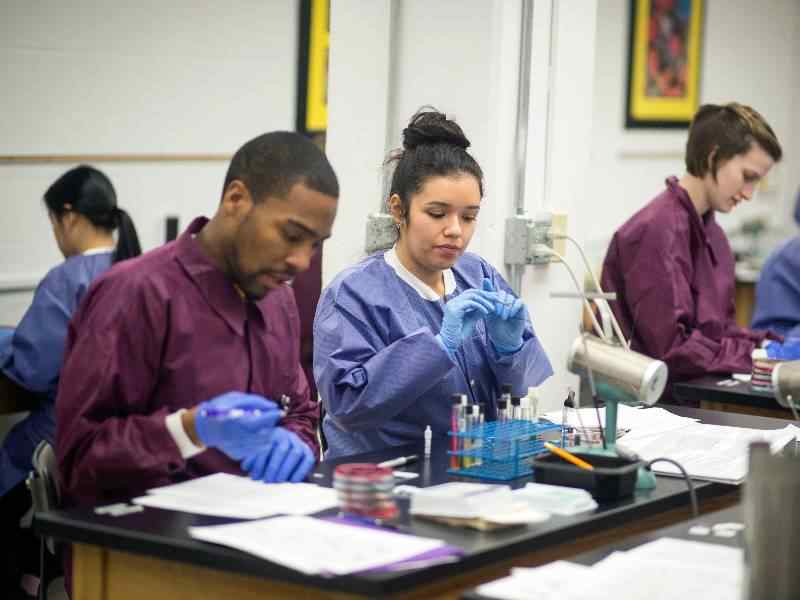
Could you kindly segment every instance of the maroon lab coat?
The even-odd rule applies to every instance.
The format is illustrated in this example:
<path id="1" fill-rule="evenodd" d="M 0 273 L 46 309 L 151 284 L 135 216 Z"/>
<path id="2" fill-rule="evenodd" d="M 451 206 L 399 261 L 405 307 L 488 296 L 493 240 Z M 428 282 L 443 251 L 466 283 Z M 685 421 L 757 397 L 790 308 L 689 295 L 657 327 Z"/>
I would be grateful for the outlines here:
<path id="1" fill-rule="evenodd" d="M 288 287 L 272 291 L 257 303 L 243 301 L 229 280 L 208 260 L 193 237 L 208 221 L 199 217 L 178 240 L 114 267 L 91 287 L 71 324 L 57 400 L 56 450 L 66 505 L 90 505 L 130 498 L 150 488 L 216 472 L 241 473 L 238 464 L 214 448 L 184 461 L 164 422 L 166 415 L 229 391 L 251 392 L 277 401 L 285 393 L 292 401 L 282 425 L 298 434 L 317 453 L 318 405 L 310 399 L 307 382 L 299 363 L 300 324 L 292 290 Z"/>
<path id="2" fill-rule="evenodd" d="M 735 324 L 734 289 L 734 257 L 722 228 L 717 224 L 712 210 L 701 218 L 686 192 L 673 176 L 666 181 L 666 189 L 628 220 L 613 236 L 603 265 L 602 284 L 604 291 L 618 293 L 618 301 L 610 303 L 626 337 L 632 340 L 632 349 L 666 362 L 671 381 L 685 380 L 709 373 L 751 372 L 751 352 L 767 337 L 780 338 L 767 332 L 744 329 Z"/>

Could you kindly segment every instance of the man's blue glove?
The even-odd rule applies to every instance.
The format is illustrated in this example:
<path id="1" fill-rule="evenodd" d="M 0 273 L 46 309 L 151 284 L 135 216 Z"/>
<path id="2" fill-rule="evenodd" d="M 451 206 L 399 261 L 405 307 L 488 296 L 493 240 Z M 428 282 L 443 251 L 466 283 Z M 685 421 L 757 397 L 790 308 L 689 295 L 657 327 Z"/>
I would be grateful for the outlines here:
<path id="1" fill-rule="evenodd" d="M 446 302 L 444 306 L 444 314 L 441 327 L 437 338 L 452 357 L 466 338 L 471 334 L 476 322 L 484 317 L 494 310 L 494 295 L 477 289 L 470 289 Z"/>
<path id="2" fill-rule="evenodd" d="M 800 341 L 796 338 L 792 338 L 782 344 L 778 342 L 769 342 L 765 347 L 768 358 L 778 360 L 800 360 Z"/>
<path id="3" fill-rule="evenodd" d="M 310 447 L 305 443 L 293 432 L 282 427 L 276 427 L 266 447 L 246 457 L 241 463 L 242 469 L 247 472 L 252 479 L 263 481 L 267 483 L 292 482 L 298 482 L 303 480 L 316 462 Z"/>
<path id="4" fill-rule="evenodd" d="M 195 426 L 198 437 L 204 446 L 216 448 L 235 460 L 239 460 L 267 446 L 276 425 L 283 415 L 275 403 L 257 395 L 234 392 L 227 392 L 199 405 L 195 415 Z"/>
<path id="5" fill-rule="evenodd" d="M 523 344 L 523 334 L 525 329 L 527 312 L 522 300 L 507 292 L 495 289 L 490 279 L 483 278 L 483 290 L 494 294 L 496 298 L 494 310 L 485 318 L 489 337 L 495 348 L 501 354 L 511 354 L 520 349 Z"/>

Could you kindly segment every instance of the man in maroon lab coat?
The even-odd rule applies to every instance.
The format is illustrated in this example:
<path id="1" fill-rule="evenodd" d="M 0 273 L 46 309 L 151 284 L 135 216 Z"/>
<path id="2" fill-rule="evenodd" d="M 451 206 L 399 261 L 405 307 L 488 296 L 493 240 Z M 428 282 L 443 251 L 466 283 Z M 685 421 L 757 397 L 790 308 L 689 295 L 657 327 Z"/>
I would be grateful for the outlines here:
<path id="1" fill-rule="evenodd" d="M 300 322 L 288 280 L 307 269 L 322 240 L 329 236 L 335 216 L 339 191 L 335 174 L 323 153 L 302 135 L 275 131 L 253 139 L 237 151 L 230 164 L 218 209 L 213 219 L 197 218 L 177 240 L 114 268 L 92 286 L 71 324 L 58 394 L 56 447 L 65 505 L 91 505 L 129 498 L 154 487 L 216 472 L 243 473 L 265 481 L 298 481 L 305 477 L 319 455 L 317 440 L 318 408 L 299 363 Z M 284 415 L 278 425 L 277 403 L 283 404 Z"/>
<path id="2" fill-rule="evenodd" d="M 740 202 L 751 199 L 757 184 L 781 158 L 782 150 L 772 129 L 758 112 L 747 106 L 732 103 L 725 105 L 704 105 L 697 111 L 690 128 L 685 159 L 687 172 L 681 178 L 671 177 L 666 180 L 666 189 L 628 220 L 614 235 L 605 258 L 602 275 L 603 290 L 618 293 L 618 300 L 610 303 L 626 336 L 632 340 L 632 349 L 667 362 L 671 381 L 690 379 L 708 373 L 751 372 L 751 351 L 767 339 L 781 339 L 769 332 L 748 330 L 737 326 L 734 319 L 734 258 L 725 234 L 714 218 L 714 212 L 728 213 Z"/>

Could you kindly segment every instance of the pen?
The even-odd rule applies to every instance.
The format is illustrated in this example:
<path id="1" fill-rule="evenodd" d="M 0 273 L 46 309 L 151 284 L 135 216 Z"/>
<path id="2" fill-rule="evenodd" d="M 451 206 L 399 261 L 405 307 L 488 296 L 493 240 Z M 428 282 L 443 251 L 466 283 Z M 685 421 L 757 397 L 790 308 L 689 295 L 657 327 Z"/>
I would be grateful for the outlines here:
<path id="1" fill-rule="evenodd" d="M 404 465 L 416 461 L 419 455 L 410 455 L 408 456 L 403 456 L 393 459 L 385 461 L 378 463 L 378 467 L 386 467 L 390 468 L 392 467 Z"/>
<path id="2" fill-rule="evenodd" d="M 583 469 L 589 470 L 593 470 L 593 466 L 587 462 L 581 459 L 569 452 L 554 445 L 548 442 L 544 442 L 544 447 L 554 454 L 567 461 Z"/>

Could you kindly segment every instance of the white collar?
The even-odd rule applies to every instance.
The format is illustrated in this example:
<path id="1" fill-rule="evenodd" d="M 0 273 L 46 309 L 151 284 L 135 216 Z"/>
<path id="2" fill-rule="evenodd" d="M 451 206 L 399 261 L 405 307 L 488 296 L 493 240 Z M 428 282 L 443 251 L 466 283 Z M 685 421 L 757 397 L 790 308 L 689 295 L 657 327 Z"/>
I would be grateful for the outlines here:
<path id="1" fill-rule="evenodd" d="M 442 299 L 438 293 L 405 268 L 400 261 L 393 246 L 393 248 L 384 253 L 384 260 L 395 272 L 400 279 L 409 285 L 424 299 L 431 301 L 438 301 Z M 445 296 L 448 296 L 456 290 L 456 282 L 452 269 L 449 268 L 443 271 L 443 277 L 445 292 Z"/>
<path id="2" fill-rule="evenodd" d="M 92 248 L 85 251 L 80 254 L 84 256 L 87 256 L 105 253 L 111 252 L 115 249 L 112 247 L 95 247 L 97 248 Z"/>

